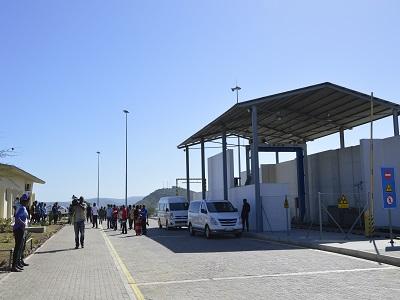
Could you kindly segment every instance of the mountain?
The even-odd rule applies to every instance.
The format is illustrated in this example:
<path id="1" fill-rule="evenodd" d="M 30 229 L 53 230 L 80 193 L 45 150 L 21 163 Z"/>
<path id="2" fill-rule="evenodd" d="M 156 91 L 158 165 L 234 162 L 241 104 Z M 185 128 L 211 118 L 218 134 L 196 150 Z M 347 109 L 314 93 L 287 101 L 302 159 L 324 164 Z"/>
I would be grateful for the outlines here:
<path id="1" fill-rule="evenodd" d="M 118 206 L 124 205 L 125 203 L 125 199 L 111 198 L 99 198 L 99 206 L 107 206 L 107 204 L 114 204 Z M 132 196 L 127 198 L 128 205 L 131 204 L 131 205 L 143 199 L 143 196 Z M 71 201 L 67 201 L 59 202 L 57 203 L 61 206 L 68 207 L 71 203 L 72 199 Z M 91 198 L 89 199 L 85 199 L 86 202 L 93 204 L 93 203 L 97 203 L 97 198 Z M 53 202 L 46 202 L 46 207 L 51 206 L 55 203 Z"/>
<path id="2" fill-rule="evenodd" d="M 178 194 L 176 187 L 172 186 L 174 187 L 168 188 L 158 189 L 154 191 L 145 197 L 141 200 L 136 203 L 139 205 L 145 205 L 148 210 L 149 214 L 153 214 L 156 210 L 159 200 L 162 197 L 171 196 L 175 196 L 177 195 L 186 197 L 187 190 L 183 188 L 178 188 Z M 197 192 L 191 191 L 191 199 L 201 199 L 202 195 L 203 194 Z"/>

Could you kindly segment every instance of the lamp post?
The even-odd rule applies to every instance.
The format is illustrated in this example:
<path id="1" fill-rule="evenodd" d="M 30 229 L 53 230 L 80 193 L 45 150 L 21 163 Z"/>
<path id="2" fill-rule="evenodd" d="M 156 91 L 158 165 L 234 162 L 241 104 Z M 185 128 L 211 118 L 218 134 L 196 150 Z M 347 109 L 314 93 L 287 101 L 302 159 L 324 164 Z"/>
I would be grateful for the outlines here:
<path id="1" fill-rule="evenodd" d="M 126 122 L 126 143 L 125 148 L 126 152 L 125 167 L 125 207 L 127 207 L 127 193 L 128 175 L 128 121 L 127 117 L 129 113 L 129 111 L 127 110 L 123 110 L 124 114 L 125 112 Z"/>
<path id="2" fill-rule="evenodd" d="M 95 152 L 97 153 L 98 165 L 98 171 L 97 174 L 98 172 L 97 176 L 98 174 L 97 179 L 97 205 L 99 208 L 99 159 L 100 153 L 99 151 Z"/>
<path id="3" fill-rule="evenodd" d="M 240 187 L 241 183 L 241 163 L 240 146 L 240 138 L 238 135 L 238 162 L 239 180 L 238 184 Z M 237 85 L 233 88 L 231 88 L 232 92 L 236 91 L 236 102 L 238 105 L 238 92 L 242 89 L 236 84 Z"/>

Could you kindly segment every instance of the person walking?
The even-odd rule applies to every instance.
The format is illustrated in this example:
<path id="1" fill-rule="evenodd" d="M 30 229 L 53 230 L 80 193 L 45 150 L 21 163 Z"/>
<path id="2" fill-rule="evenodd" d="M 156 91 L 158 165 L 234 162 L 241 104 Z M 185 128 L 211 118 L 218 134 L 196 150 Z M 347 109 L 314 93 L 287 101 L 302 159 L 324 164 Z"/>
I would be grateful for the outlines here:
<path id="1" fill-rule="evenodd" d="M 20 272 L 24 267 L 29 265 L 22 261 L 22 254 L 24 241 L 24 237 L 25 229 L 28 223 L 28 212 L 26 208 L 29 202 L 29 198 L 25 194 L 20 197 L 20 204 L 21 204 L 18 208 L 15 213 L 15 222 L 13 226 L 13 232 L 15 241 L 15 245 L 13 253 L 13 258 L 11 272 Z"/>
<path id="2" fill-rule="evenodd" d="M 86 210 L 86 222 L 94 223 L 92 221 L 92 206 L 91 208 L 90 204 L 88 204 Z"/>
<path id="3" fill-rule="evenodd" d="M 82 196 L 78 199 L 80 200 L 75 199 L 72 201 L 73 209 L 73 217 L 75 236 L 75 249 L 79 249 L 79 241 L 81 246 L 83 249 L 84 247 L 84 237 L 85 225 L 86 209 L 86 205 L 84 201 L 84 198 Z"/>
<path id="4" fill-rule="evenodd" d="M 92 228 L 96 227 L 97 229 L 98 227 L 98 206 L 97 208 L 96 203 L 93 203 L 92 212 L 92 220 L 93 224 Z"/>
<path id="5" fill-rule="evenodd" d="M 243 204 L 241 213 L 242 223 L 242 230 L 245 231 L 245 225 L 247 229 L 247 232 L 249 232 L 249 220 L 250 206 L 248 202 L 247 203 L 247 199 L 243 199 Z"/>
<path id="6" fill-rule="evenodd" d="M 124 204 L 123 206 L 122 204 L 121 213 L 121 220 L 122 234 L 127 234 L 127 220 L 128 216 L 127 209 Z"/>

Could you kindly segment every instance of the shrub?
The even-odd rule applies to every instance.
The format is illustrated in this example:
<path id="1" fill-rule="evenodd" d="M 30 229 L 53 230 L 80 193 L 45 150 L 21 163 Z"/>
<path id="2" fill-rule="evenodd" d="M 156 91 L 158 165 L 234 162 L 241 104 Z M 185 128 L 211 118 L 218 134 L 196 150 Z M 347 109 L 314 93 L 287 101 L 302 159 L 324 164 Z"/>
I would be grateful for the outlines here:
<path id="1" fill-rule="evenodd" d="M 12 232 L 12 228 L 11 223 L 12 223 L 11 219 L 0 218 L 0 231 L 1 233 L 8 232 Z"/>

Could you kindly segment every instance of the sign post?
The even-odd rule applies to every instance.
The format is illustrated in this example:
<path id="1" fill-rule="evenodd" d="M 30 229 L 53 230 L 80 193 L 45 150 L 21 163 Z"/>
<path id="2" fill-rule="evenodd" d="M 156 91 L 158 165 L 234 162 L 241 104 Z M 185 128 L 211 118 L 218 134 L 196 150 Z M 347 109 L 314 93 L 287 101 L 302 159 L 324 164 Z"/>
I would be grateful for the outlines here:
<path id="1" fill-rule="evenodd" d="M 395 184 L 395 179 L 394 168 L 381 167 L 381 172 L 382 183 L 383 201 L 383 205 L 384 209 L 388 209 L 388 216 L 390 235 L 390 241 L 391 247 L 386 247 L 386 251 L 400 250 L 400 247 L 394 247 L 393 235 L 392 228 L 392 209 L 398 208 L 397 207 L 396 191 Z"/>

